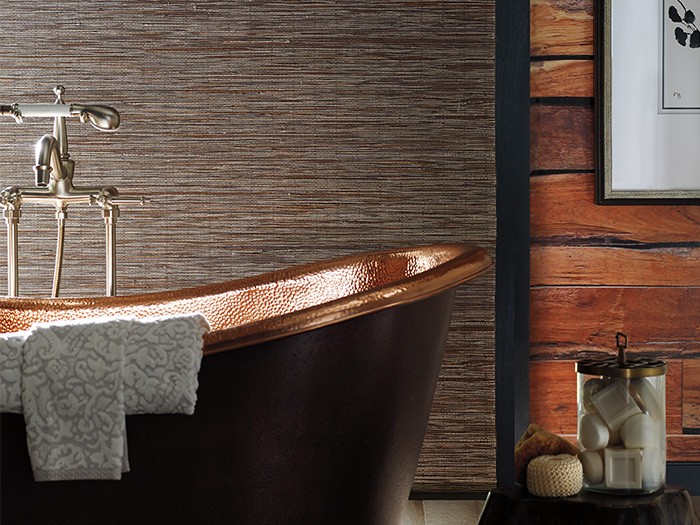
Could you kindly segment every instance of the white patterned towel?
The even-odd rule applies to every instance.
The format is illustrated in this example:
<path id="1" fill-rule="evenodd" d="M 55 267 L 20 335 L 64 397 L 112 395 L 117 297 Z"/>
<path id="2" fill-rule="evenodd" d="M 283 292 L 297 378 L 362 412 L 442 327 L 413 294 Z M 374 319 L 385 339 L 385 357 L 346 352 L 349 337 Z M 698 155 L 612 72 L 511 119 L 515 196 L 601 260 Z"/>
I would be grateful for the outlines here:
<path id="1" fill-rule="evenodd" d="M 44 324 L 35 325 L 26 340 L 23 349 L 21 390 L 29 453 L 35 480 L 42 481 L 80 479 L 120 479 L 122 471 L 128 471 L 125 453 L 125 420 L 123 382 L 124 350 L 131 321 L 122 319 L 109 321 Z"/>
<path id="2" fill-rule="evenodd" d="M 193 414 L 195 409 L 198 378 L 202 354 L 202 336 L 211 328 L 205 318 L 199 314 L 171 317 L 158 317 L 134 321 L 129 332 L 125 351 L 124 384 L 126 414 L 157 414 L 172 413 Z"/>
<path id="3" fill-rule="evenodd" d="M 0 411 L 24 412 L 30 458 L 36 481 L 79 479 L 121 479 L 121 473 L 129 470 L 126 449 L 125 414 L 166 413 L 193 414 L 196 401 L 197 377 L 201 362 L 203 335 L 210 327 L 200 314 L 139 320 L 130 318 L 94 319 L 35 325 L 29 333 L 5 334 L 0 340 L 0 351 L 3 364 L 11 365 L 0 377 Z M 19 389 L 22 395 L 18 404 L 16 393 Z"/>
<path id="4" fill-rule="evenodd" d="M 23 346 L 30 332 L 20 332 L 0 334 L 0 412 L 18 413 L 22 414 L 21 385 L 21 372 L 22 354 Z"/>

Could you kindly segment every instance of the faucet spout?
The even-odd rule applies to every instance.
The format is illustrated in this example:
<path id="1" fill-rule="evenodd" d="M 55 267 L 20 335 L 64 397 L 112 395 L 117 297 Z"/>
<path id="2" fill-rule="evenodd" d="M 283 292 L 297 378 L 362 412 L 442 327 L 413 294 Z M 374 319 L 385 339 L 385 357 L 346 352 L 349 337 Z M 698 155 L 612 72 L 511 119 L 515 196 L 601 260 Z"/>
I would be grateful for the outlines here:
<path id="1" fill-rule="evenodd" d="M 35 175 L 35 185 L 38 187 L 46 187 L 49 185 L 52 175 L 55 180 L 62 180 L 66 178 L 67 173 L 63 165 L 60 155 L 58 142 L 52 135 L 48 134 L 40 138 L 35 147 L 35 159 L 36 163 L 34 167 Z"/>

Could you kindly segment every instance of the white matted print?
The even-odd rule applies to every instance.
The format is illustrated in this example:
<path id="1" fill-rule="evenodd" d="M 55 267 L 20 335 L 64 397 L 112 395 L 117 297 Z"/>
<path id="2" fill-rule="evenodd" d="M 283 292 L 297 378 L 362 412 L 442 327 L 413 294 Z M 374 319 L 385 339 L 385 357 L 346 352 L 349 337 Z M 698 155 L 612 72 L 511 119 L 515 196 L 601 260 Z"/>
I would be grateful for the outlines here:
<path id="1" fill-rule="evenodd" d="M 664 48 L 671 44 L 695 57 L 700 50 L 695 44 L 695 7 L 699 0 L 675 0 L 675 10 L 671 9 L 674 0 L 601 0 L 596 5 L 597 36 L 602 54 L 598 63 L 598 90 L 597 202 L 602 204 L 629 203 L 700 204 L 700 113 L 689 103 L 700 91 L 700 79 L 681 75 L 688 69 L 698 72 L 699 64 L 687 61 L 696 59 L 686 56 L 683 60 L 669 61 L 674 72 L 669 76 L 681 77 L 675 91 L 680 93 L 672 109 L 661 111 L 663 100 Z M 668 18 L 672 41 L 664 42 L 664 27 Z M 683 38 L 674 26 L 683 26 L 686 46 L 682 45 Z"/>
<path id="2" fill-rule="evenodd" d="M 661 50 L 660 55 L 662 66 L 660 97 L 660 112 L 700 112 L 700 28 L 700 0 L 663 0 L 661 22 Z"/>

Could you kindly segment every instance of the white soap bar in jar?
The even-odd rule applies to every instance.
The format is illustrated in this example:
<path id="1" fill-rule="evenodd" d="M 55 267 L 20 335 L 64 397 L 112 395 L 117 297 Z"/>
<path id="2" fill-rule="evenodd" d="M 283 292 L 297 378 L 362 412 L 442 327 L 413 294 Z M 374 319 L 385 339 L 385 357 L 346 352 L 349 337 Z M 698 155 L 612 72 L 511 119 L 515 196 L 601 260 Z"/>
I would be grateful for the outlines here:
<path id="1" fill-rule="evenodd" d="M 591 397 L 591 401 L 611 430 L 619 430 L 623 423 L 633 415 L 641 413 L 641 410 L 628 391 L 623 381 L 617 380 L 610 385 Z"/>
<path id="2" fill-rule="evenodd" d="M 599 451 L 587 450 L 579 454 L 579 458 L 582 464 L 585 481 L 590 485 L 597 485 L 603 482 L 604 476 L 604 472 L 603 459 L 601 454 Z"/>
<path id="3" fill-rule="evenodd" d="M 640 413 L 629 418 L 622 426 L 620 430 L 620 435 L 624 444 L 628 448 L 638 448 L 642 449 L 654 446 L 658 440 L 658 428 L 650 416 L 644 413 Z"/>
<path id="4" fill-rule="evenodd" d="M 649 380 L 645 378 L 635 378 L 630 381 L 630 389 L 639 396 L 642 406 L 642 410 L 648 412 L 649 416 L 656 422 L 660 422 L 664 420 L 664 411 L 658 399 L 658 393 Z"/>
<path id="5" fill-rule="evenodd" d="M 610 448 L 606 448 L 604 452 L 605 484 L 607 488 L 616 489 L 642 489 L 642 451 L 638 449 Z"/>
<path id="6" fill-rule="evenodd" d="M 598 378 L 593 378 L 586 381 L 583 387 L 582 400 L 584 408 L 587 413 L 596 413 L 597 411 L 590 398 L 605 388 L 610 383 Z"/>
<path id="7" fill-rule="evenodd" d="M 656 488 L 660 485 L 665 477 L 663 465 L 661 459 L 662 456 L 658 448 L 654 447 L 647 448 L 642 451 L 642 479 L 644 487 Z"/>
<path id="8" fill-rule="evenodd" d="M 598 414 L 585 414 L 580 418 L 578 431 L 578 435 L 581 446 L 585 449 L 594 451 L 603 449 L 608 445 L 609 437 L 609 431 L 607 426 Z"/>

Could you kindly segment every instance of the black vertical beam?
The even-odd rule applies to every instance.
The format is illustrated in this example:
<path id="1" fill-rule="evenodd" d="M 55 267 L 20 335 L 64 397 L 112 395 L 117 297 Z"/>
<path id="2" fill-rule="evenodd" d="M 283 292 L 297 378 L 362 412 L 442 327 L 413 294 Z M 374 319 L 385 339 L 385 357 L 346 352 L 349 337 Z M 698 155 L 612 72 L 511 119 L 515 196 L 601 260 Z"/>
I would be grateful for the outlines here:
<path id="1" fill-rule="evenodd" d="M 496 0 L 496 159 L 497 183 L 496 315 L 496 386 L 497 480 L 499 486 L 514 484 L 514 463 L 513 452 L 516 441 L 527 425 L 529 417 L 529 187 L 529 161 L 530 139 L 529 116 L 529 0 Z"/>

